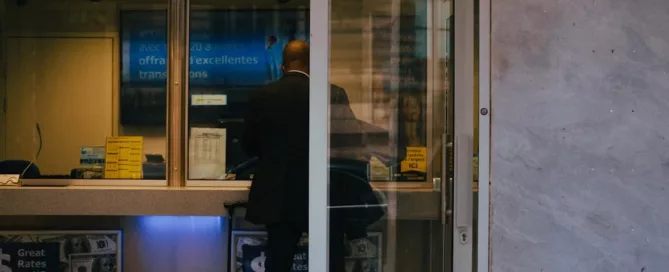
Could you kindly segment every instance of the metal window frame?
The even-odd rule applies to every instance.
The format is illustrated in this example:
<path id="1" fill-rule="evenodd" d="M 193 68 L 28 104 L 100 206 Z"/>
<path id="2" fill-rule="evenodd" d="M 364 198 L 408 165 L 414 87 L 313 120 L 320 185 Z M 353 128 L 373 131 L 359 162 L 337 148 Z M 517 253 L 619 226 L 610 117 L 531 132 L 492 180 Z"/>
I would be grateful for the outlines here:
<path id="1" fill-rule="evenodd" d="M 490 50 L 491 16 L 491 0 L 454 0 L 454 72 L 453 79 L 455 83 L 454 90 L 454 134 L 456 138 L 454 145 L 455 167 L 453 203 L 453 264 L 452 271 L 468 271 L 487 272 L 490 268 L 490 158 L 491 95 Z M 472 189 L 469 181 L 473 181 L 472 164 L 473 145 L 471 145 L 474 136 L 473 123 L 478 122 L 478 161 L 478 210 L 474 211 Z M 477 243 L 473 244 L 471 240 L 467 243 L 461 243 L 459 235 L 463 230 L 470 236 L 477 235 Z M 478 1 L 478 30 L 475 22 L 475 1 Z M 473 229 L 473 214 L 477 215 L 478 227 Z M 474 90 L 478 95 L 478 101 L 473 100 Z M 476 253 L 476 264 L 472 259 Z M 474 112 L 475 101 L 478 108 Z M 474 39 L 478 37 L 478 44 Z M 473 119 L 477 113 L 477 120 Z"/>
<path id="2" fill-rule="evenodd" d="M 477 252 L 477 271 L 482 272 L 490 271 L 490 235 L 491 182 L 490 178 L 491 156 L 491 146 L 490 142 L 491 138 L 491 118 L 492 114 L 491 103 L 491 20 L 491 0 L 479 0 L 479 33 L 478 68 L 479 122 L 479 143 L 479 162 L 478 175 L 479 179 L 478 218 L 478 228 L 477 233 L 478 237 Z"/>
<path id="3" fill-rule="evenodd" d="M 95 187 L 112 186 L 116 188 L 162 187 L 173 187 L 167 177 L 163 179 L 89 179 L 57 178 L 39 179 L 29 178 L 21 179 L 21 184 L 25 186 L 74 186 Z M 97 38 L 104 37 L 113 39 L 114 57 L 113 55 L 114 67 L 113 71 L 114 89 L 113 106 L 118 107 L 118 101 L 120 78 L 119 71 L 121 63 L 120 48 L 121 37 L 118 31 L 108 31 L 103 33 L 80 33 L 76 32 L 60 33 L 51 32 L 35 33 L 28 35 L 18 33 L 4 33 L 4 38 L 19 37 L 28 37 L 39 38 L 58 37 L 67 36 L 65 37 L 83 38 L 92 37 Z M 189 0 L 166 0 L 164 4 L 122 3 L 118 5 L 116 16 L 120 16 L 120 12 L 127 10 L 163 10 L 167 12 L 168 17 L 172 14 L 182 14 L 179 16 L 188 16 L 188 12 L 187 8 Z M 112 136 L 118 136 L 118 109 L 114 108 L 112 116 L 113 121 Z M 168 72 L 177 78 L 180 73 L 171 70 L 173 65 L 178 65 L 168 60 Z M 173 90 L 173 85 L 166 81 L 166 87 L 168 91 Z M 173 98 L 172 102 L 166 101 L 167 104 L 174 102 L 179 103 L 182 99 Z M 168 38 L 172 38 L 173 32 L 166 28 L 168 34 Z M 165 152 L 170 155 L 170 146 L 166 145 Z M 0 15 L 6 11 L 4 5 L 0 9 Z M 167 131 L 166 142 L 170 139 L 169 131 Z M 175 186 L 182 187 L 182 182 L 178 182 Z M 171 18 L 167 18 L 168 25 L 172 21 Z M 166 117 L 170 118 L 170 113 L 166 111 Z M 187 34 L 185 44 L 189 43 Z M 180 128 L 172 126 L 175 131 Z M 182 116 L 175 120 L 183 120 Z M 0 70 L 5 69 L 7 67 L 0 67 Z M 180 28 L 179 33 L 185 31 Z M 168 156 L 166 163 L 170 161 Z M 7 63 L 0 63 L 1 66 Z M 4 53 L 6 51 L 0 47 Z M 165 124 L 169 127 L 169 123 Z"/>
<path id="4" fill-rule="evenodd" d="M 166 114 L 167 125 L 167 150 L 166 175 L 168 186 L 173 187 L 184 187 L 186 178 L 187 152 L 187 145 L 183 143 L 187 138 L 187 103 L 189 72 L 189 68 L 188 61 L 190 52 L 189 47 L 189 32 L 190 0 L 170 0 L 167 11 L 168 21 L 168 67 L 167 90 L 167 102 L 168 110 Z"/>
<path id="5" fill-rule="evenodd" d="M 309 269 L 313 271 L 328 271 L 329 263 L 329 197 L 328 190 L 329 178 L 327 169 L 329 162 L 329 138 L 328 134 L 329 128 L 329 92 L 330 86 L 329 81 L 330 59 L 330 0 L 310 0 L 310 79 L 309 118 L 309 178 L 310 182 L 309 191 L 309 230 L 308 261 Z"/>

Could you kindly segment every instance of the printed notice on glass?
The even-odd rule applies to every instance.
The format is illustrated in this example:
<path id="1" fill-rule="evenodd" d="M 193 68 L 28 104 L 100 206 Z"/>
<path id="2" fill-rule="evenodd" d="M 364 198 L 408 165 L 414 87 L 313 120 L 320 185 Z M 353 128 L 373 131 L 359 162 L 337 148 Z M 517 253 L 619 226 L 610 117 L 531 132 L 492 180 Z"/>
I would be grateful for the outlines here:
<path id="1" fill-rule="evenodd" d="M 142 164 L 143 142 L 143 137 L 139 136 L 124 136 L 120 137 L 106 137 L 105 154 L 105 179 L 142 179 Z"/>
<path id="2" fill-rule="evenodd" d="M 406 147 L 406 158 L 401 163 L 400 168 L 400 172 L 399 178 L 403 181 L 425 181 L 427 174 L 427 147 Z"/>
<path id="3" fill-rule="evenodd" d="M 221 179 L 225 177 L 226 167 L 226 129 L 222 128 L 191 128 L 189 144 L 189 179 Z"/>

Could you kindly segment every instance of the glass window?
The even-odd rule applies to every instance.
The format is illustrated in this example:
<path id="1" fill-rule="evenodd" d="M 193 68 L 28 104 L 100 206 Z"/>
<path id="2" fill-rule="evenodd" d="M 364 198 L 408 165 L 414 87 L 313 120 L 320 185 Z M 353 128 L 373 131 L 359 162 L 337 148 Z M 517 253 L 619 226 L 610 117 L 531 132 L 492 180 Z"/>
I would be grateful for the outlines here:
<path id="1" fill-rule="evenodd" d="M 223 2 L 219 5 L 211 5 L 211 1 L 191 1 L 192 5 L 190 17 L 190 44 L 188 110 L 188 176 L 190 185 L 196 185 L 200 182 L 224 180 L 236 180 L 247 181 L 251 180 L 257 165 L 257 158 L 244 151 L 242 138 L 245 126 L 244 120 L 252 90 L 272 82 L 282 77 L 281 65 L 283 47 L 293 39 L 306 40 L 309 35 L 309 1 L 301 0 L 282 4 L 252 1 L 246 4 L 235 3 L 235 5 Z"/>
<path id="2" fill-rule="evenodd" d="M 23 179 L 70 179 L 85 183 L 87 179 L 146 180 L 164 180 L 166 152 L 166 74 L 167 70 L 166 5 L 156 5 L 157 1 L 62 1 L 14 0 L 1 2 L 4 10 L 0 43 L 2 50 L 1 67 L 6 67 L 0 90 L 4 101 L 0 129 L 0 173 L 23 174 Z"/>
<path id="3" fill-rule="evenodd" d="M 432 186 L 431 182 L 427 185 L 428 178 L 440 173 L 439 164 L 433 164 L 433 159 L 440 158 L 440 137 L 443 132 L 444 85 L 432 85 L 433 81 L 427 78 L 436 76 L 435 60 L 444 65 L 444 59 L 429 59 L 428 16 L 427 1 L 388 1 L 382 3 L 363 1 L 356 8 L 332 3 L 331 12 L 331 35 L 330 80 L 334 87 L 331 91 L 331 151 L 334 166 L 343 147 L 339 146 L 341 136 L 341 119 L 356 119 L 363 133 L 361 141 L 366 141 L 365 163 L 370 166 L 370 177 L 372 181 L 389 181 L 413 183 L 417 186 Z M 350 117 L 336 116 L 345 112 L 337 108 L 350 107 L 355 116 Z"/>
<path id="4" fill-rule="evenodd" d="M 381 271 L 451 271 L 448 266 L 450 250 L 446 241 L 451 237 L 441 223 L 449 221 L 442 212 L 442 194 L 433 189 L 441 178 L 450 176 L 446 171 L 445 143 L 450 141 L 446 122 L 451 116 L 447 112 L 453 110 L 447 65 L 450 61 L 449 17 L 450 1 L 409 0 L 364 0 L 366 1 L 339 3 L 332 0 L 330 14 L 330 124 L 329 206 L 329 271 Z"/>

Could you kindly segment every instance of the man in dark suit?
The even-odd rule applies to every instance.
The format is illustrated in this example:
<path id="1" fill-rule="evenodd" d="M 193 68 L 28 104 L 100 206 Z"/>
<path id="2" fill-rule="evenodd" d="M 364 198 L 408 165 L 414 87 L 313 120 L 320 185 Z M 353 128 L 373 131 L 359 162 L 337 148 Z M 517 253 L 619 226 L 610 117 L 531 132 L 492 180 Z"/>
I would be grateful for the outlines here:
<path id="1" fill-rule="evenodd" d="M 266 270 L 273 272 L 290 272 L 295 251 L 302 234 L 308 231 L 308 204 L 309 182 L 308 166 L 309 148 L 309 45 L 303 41 L 291 41 L 284 47 L 282 68 L 284 76 L 280 79 L 252 92 L 245 124 L 244 147 L 249 156 L 259 156 L 259 165 L 254 176 L 249 195 L 246 218 L 250 223 L 266 225 L 268 236 Z"/>
<path id="2" fill-rule="evenodd" d="M 257 156 L 260 161 L 252 182 L 247 209 L 246 219 L 252 223 L 266 225 L 268 237 L 266 270 L 270 272 L 289 272 L 298 242 L 303 233 L 308 231 L 308 215 L 309 181 L 308 176 L 309 152 L 309 47 L 305 41 L 290 41 L 284 49 L 282 69 L 285 75 L 280 79 L 252 92 L 245 124 L 244 147 L 249 156 Z M 330 93 L 330 160 L 343 160 L 364 165 L 369 161 L 370 152 L 366 152 L 365 137 L 360 124 L 350 107 L 348 97 L 344 89 L 331 84 Z M 331 213 L 330 236 L 330 272 L 344 272 L 344 237 L 359 238 L 366 235 L 366 225 L 359 226 L 347 224 L 346 213 Z M 332 205 L 352 202 L 342 198 L 342 194 L 354 194 L 340 186 L 334 186 L 331 192 Z M 331 183 L 337 184 L 338 175 L 331 175 Z"/>
<path id="3" fill-rule="evenodd" d="M 245 121 L 245 129 L 243 143 L 244 149 L 249 156 L 258 156 L 259 165 L 254 176 L 250 191 L 246 217 L 251 223 L 267 225 L 270 240 L 274 230 L 289 228 L 294 229 L 300 235 L 308 226 L 308 181 L 309 103 L 309 47 L 305 42 L 293 41 L 285 46 L 282 68 L 284 77 L 252 92 Z"/>

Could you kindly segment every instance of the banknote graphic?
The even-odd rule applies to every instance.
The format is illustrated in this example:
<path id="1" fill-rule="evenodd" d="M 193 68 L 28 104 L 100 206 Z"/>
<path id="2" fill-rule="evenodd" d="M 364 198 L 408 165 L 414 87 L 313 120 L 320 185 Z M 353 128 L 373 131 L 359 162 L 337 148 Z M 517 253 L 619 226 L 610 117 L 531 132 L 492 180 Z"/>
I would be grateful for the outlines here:
<path id="1" fill-rule="evenodd" d="M 265 272 L 265 264 L 267 256 L 266 249 L 266 232 L 251 232 L 239 231 L 233 233 L 233 239 L 232 266 L 232 271 L 237 272 Z M 346 272 L 381 272 L 382 257 L 380 253 L 382 246 L 381 233 L 370 233 L 370 235 L 366 238 L 349 241 L 347 245 L 347 255 L 345 258 Z M 308 271 L 308 239 L 305 235 L 299 242 L 292 269 L 292 272 Z"/>
<path id="2" fill-rule="evenodd" d="M 116 255 L 112 254 L 71 254 L 70 257 L 70 272 L 117 272 L 117 266 Z"/>
<path id="3" fill-rule="evenodd" d="M 2 248 L 0 248 L 0 272 L 12 272 L 12 268 L 7 265 L 11 260 L 11 256 L 8 254 L 3 254 Z"/>

